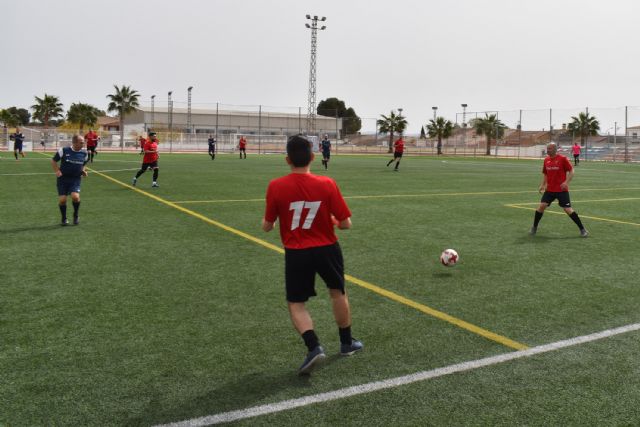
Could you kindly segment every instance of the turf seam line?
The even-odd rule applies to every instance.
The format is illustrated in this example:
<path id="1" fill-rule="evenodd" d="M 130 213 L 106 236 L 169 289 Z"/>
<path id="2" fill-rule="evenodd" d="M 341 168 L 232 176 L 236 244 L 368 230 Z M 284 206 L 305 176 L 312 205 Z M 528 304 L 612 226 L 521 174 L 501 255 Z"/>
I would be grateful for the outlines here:
<path id="1" fill-rule="evenodd" d="M 224 423 L 285 411 L 314 404 L 332 401 L 398 387 L 444 376 L 473 370 L 550 352 L 599 340 L 626 333 L 640 330 L 640 323 L 636 323 L 591 334 L 572 338 L 523 350 L 460 363 L 404 376 L 378 381 L 288 400 L 236 410 L 178 422 L 155 426 L 156 427 L 193 427 Z"/>
<path id="2" fill-rule="evenodd" d="M 528 348 L 525 344 L 520 343 L 447 314 L 411 300 L 393 292 L 377 286 L 370 283 L 347 274 L 345 274 L 345 279 L 356 285 L 374 292 L 391 300 L 413 308 L 419 311 L 480 336 L 508 347 L 517 350 Z M 284 249 L 241 231 L 209 218 L 203 215 L 135 187 L 122 182 L 110 176 L 93 170 L 93 172 L 111 181 L 178 210 L 231 233 L 247 239 L 262 246 L 275 251 L 284 255 Z"/>
<path id="3" fill-rule="evenodd" d="M 636 223 L 632 222 L 617 220 L 592 216 L 582 215 L 581 213 L 580 217 L 583 218 L 590 219 L 598 221 L 615 223 L 619 224 L 623 224 L 636 226 L 640 226 L 640 223 Z M 532 207 L 527 207 L 516 204 L 505 204 L 504 206 L 506 207 L 520 209 L 531 210 L 535 211 L 537 209 Z M 545 210 L 545 213 L 549 212 L 547 213 L 558 215 L 567 215 L 563 212 L 558 212 L 549 210 Z"/>

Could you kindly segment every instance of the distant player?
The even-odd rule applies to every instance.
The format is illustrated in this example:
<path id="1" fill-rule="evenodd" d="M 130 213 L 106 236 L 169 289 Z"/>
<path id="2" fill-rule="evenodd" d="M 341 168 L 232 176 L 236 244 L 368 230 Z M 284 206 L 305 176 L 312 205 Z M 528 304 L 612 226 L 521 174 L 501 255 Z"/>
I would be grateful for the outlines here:
<path id="1" fill-rule="evenodd" d="M 547 145 L 547 156 L 545 157 L 542 171 L 543 179 L 539 187 L 539 192 L 544 192 L 542 196 L 540 204 L 535 213 L 533 226 L 530 230 L 530 235 L 535 235 L 540 221 L 546 208 L 549 207 L 552 202 L 557 199 L 560 207 L 564 209 L 565 212 L 575 223 L 579 227 L 581 237 L 587 237 L 589 233 L 584 227 L 577 213 L 572 209 L 570 200 L 568 183 L 570 183 L 574 175 L 573 167 L 567 157 L 557 154 L 557 145 L 552 142 Z"/>
<path id="2" fill-rule="evenodd" d="M 242 159 L 244 153 L 244 159 L 246 159 L 246 151 L 247 141 L 244 136 L 241 136 L 239 142 L 238 146 L 240 154 L 240 159 Z"/>
<path id="3" fill-rule="evenodd" d="M 89 155 L 89 159 L 92 164 L 94 157 L 98 154 L 96 150 L 99 139 L 100 139 L 96 132 L 91 128 L 88 133 L 84 137 Z"/>
<path id="4" fill-rule="evenodd" d="M 213 161 L 215 158 L 216 142 L 216 138 L 214 138 L 212 134 L 209 134 L 208 143 L 208 153 L 210 156 Z"/>
<path id="5" fill-rule="evenodd" d="M 23 152 L 23 148 L 24 136 L 20 131 L 20 128 L 17 127 L 15 133 L 11 134 L 9 139 L 14 141 L 14 156 L 17 162 L 18 159 L 19 161 L 18 155 L 19 155 L 24 158 L 25 156 Z"/>
<path id="6" fill-rule="evenodd" d="M 351 336 L 351 316 L 348 297 L 345 290 L 343 256 L 334 231 L 334 225 L 341 229 L 351 228 L 351 213 L 343 198 L 335 181 L 329 178 L 311 174 L 310 167 L 313 156 L 311 142 L 302 136 L 292 136 L 287 143 L 287 162 L 291 168 L 291 174 L 273 180 L 268 184 L 265 214 L 262 224 L 263 231 L 272 231 L 275 221 L 279 221 L 281 239 L 285 248 L 285 276 L 286 298 L 292 323 L 304 341 L 308 352 L 297 373 L 306 375 L 316 363 L 326 356 L 314 330 L 313 321 L 305 306 L 309 298 L 315 296 L 315 277 L 318 273 L 329 289 L 335 320 L 339 329 L 341 355 L 348 356 L 362 349 L 363 344 Z"/>
<path id="7" fill-rule="evenodd" d="M 574 164 L 576 167 L 579 163 L 579 159 L 581 152 L 581 148 L 578 142 L 574 142 L 574 144 L 572 147 L 572 151 L 574 159 Z"/>
<path id="8" fill-rule="evenodd" d="M 86 165 L 88 158 L 88 153 L 83 147 L 84 140 L 81 135 L 75 134 L 72 138 L 72 143 L 71 147 L 64 147 L 59 149 L 52 159 L 52 166 L 57 178 L 57 188 L 59 197 L 58 202 L 61 215 L 61 225 L 65 226 L 69 224 L 67 217 L 67 196 L 71 195 L 74 210 L 73 217 L 73 225 L 79 225 L 79 219 L 81 178 L 87 176 Z"/>
<path id="9" fill-rule="evenodd" d="M 400 136 L 398 140 L 394 143 L 394 157 L 387 163 L 387 167 L 392 163 L 395 161 L 396 163 L 394 170 L 394 171 L 398 171 L 400 162 L 403 155 L 404 147 L 404 142 L 401 133 Z"/>
<path id="10" fill-rule="evenodd" d="M 159 187 L 158 180 L 159 171 L 158 162 L 159 157 L 158 150 L 158 142 L 155 131 L 154 132 L 149 133 L 149 140 L 145 140 L 143 148 L 144 156 L 141 168 L 133 179 L 132 185 L 136 186 L 138 178 L 149 168 L 153 169 L 153 176 L 152 187 Z"/>
<path id="11" fill-rule="evenodd" d="M 330 159 L 331 149 L 331 144 L 327 134 L 325 134 L 320 144 L 320 150 L 321 148 L 323 158 L 322 163 L 324 166 L 326 171 L 328 168 L 328 163 Z"/>

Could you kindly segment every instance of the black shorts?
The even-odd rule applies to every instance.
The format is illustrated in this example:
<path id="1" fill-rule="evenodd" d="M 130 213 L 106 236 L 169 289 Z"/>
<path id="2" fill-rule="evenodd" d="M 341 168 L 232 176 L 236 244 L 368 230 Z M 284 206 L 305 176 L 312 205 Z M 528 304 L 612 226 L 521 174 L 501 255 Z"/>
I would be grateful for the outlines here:
<path id="1" fill-rule="evenodd" d="M 57 178 L 57 188 L 59 196 L 67 196 L 73 193 L 80 193 L 81 181 L 81 177 L 72 177 L 62 176 Z"/>
<path id="2" fill-rule="evenodd" d="M 560 207 L 565 208 L 570 208 L 571 206 L 569 192 L 551 192 L 545 191 L 541 199 L 541 203 L 545 203 L 549 206 L 553 201 L 557 199 Z"/>
<path id="3" fill-rule="evenodd" d="M 322 153 L 324 161 L 325 160 L 329 160 L 330 158 L 330 151 L 323 151 Z"/>
<path id="4" fill-rule="evenodd" d="M 245 152 L 246 154 L 246 148 L 239 148 L 240 153 L 241 152 Z"/>
<path id="5" fill-rule="evenodd" d="M 340 290 L 344 295 L 344 263 L 342 253 L 338 242 L 332 245 L 302 249 L 285 249 L 285 269 L 286 299 L 290 302 L 306 302 L 311 296 L 316 296 L 315 287 L 315 281 L 316 273 L 320 275 L 328 288 Z"/>
<path id="6" fill-rule="evenodd" d="M 23 143 L 21 142 L 14 142 L 14 151 L 18 151 L 21 152 L 23 151 Z"/>
<path id="7" fill-rule="evenodd" d="M 394 159 L 398 158 L 402 158 L 403 154 L 403 152 L 394 152 Z"/>
<path id="8" fill-rule="evenodd" d="M 146 170 L 148 168 L 154 169 L 158 168 L 158 161 L 154 161 L 154 162 L 147 163 L 143 163 L 141 168 L 142 170 Z"/>
<path id="9" fill-rule="evenodd" d="M 87 146 L 87 150 L 93 152 L 94 154 L 96 150 L 96 146 Z"/>

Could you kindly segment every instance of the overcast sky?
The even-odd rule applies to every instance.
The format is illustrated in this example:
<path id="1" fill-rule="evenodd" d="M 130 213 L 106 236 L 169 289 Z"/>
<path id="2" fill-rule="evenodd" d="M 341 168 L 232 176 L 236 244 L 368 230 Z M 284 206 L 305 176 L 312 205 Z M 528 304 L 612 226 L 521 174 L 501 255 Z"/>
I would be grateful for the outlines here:
<path id="1" fill-rule="evenodd" d="M 35 95 L 51 94 L 60 97 L 66 108 L 73 102 L 87 102 L 104 110 L 114 84 L 130 86 L 140 92 L 142 104 L 150 104 L 150 96 L 156 94 L 156 105 L 166 103 L 167 91 L 173 90 L 176 107 L 187 100 L 187 86 L 193 86 L 193 107 L 209 104 L 263 105 L 289 112 L 285 107 L 300 107 L 306 112 L 309 80 L 310 31 L 304 27 L 306 13 L 327 17 L 326 29 L 318 34 L 317 101 L 334 96 L 346 101 L 362 118 L 375 118 L 401 107 L 414 133 L 433 116 L 432 106 L 439 106 L 438 114 L 461 122 L 461 103 L 468 103 L 467 112 L 498 110 L 507 125 L 514 127 L 519 109 L 532 110 L 524 113 L 523 125 L 549 122 L 549 108 L 553 106 L 552 121 L 556 127 L 587 105 L 601 120 L 604 131 L 616 121 L 624 127 L 624 109 L 619 107 L 640 105 L 639 33 L 640 0 L 393 0 L 306 0 L 112 0 L 106 3 L 89 0 L 0 0 L 2 21 L 0 25 L 0 49 L 5 59 L 0 70 L 0 108 L 32 106 Z M 628 125 L 640 124 L 640 107 L 631 111 Z M 372 128 L 372 120 L 364 120 L 365 128 Z"/>

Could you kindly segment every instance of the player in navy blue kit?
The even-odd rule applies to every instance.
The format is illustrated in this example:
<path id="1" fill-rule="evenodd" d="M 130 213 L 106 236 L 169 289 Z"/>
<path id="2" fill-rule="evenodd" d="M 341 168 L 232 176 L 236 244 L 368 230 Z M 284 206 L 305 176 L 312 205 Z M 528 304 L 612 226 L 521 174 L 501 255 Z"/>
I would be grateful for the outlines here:
<path id="1" fill-rule="evenodd" d="M 322 163 L 327 171 L 328 167 L 328 163 L 330 159 L 331 144 L 327 134 L 325 134 L 323 139 L 320 144 L 320 146 L 322 153 L 323 158 Z"/>
<path id="2" fill-rule="evenodd" d="M 89 159 L 87 151 L 83 148 L 84 140 L 81 135 L 75 134 L 72 138 L 72 146 L 60 148 L 56 153 L 52 159 L 52 166 L 57 178 L 57 186 L 59 198 L 59 207 L 61 215 L 61 225 L 65 226 L 69 224 L 66 213 L 67 207 L 67 196 L 71 195 L 74 210 L 73 217 L 73 224 L 78 226 L 79 222 L 80 194 L 81 178 L 87 176 L 85 166 Z"/>
<path id="3" fill-rule="evenodd" d="M 208 153 L 213 161 L 215 159 L 216 139 L 210 133 L 208 140 Z"/>
<path id="4" fill-rule="evenodd" d="M 21 133 L 19 128 L 16 128 L 16 132 L 15 133 L 10 135 L 10 140 L 14 140 L 14 155 L 16 160 L 19 160 L 18 155 L 19 153 L 21 157 L 24 157 L 23 148 L 24 135 Z"/>

